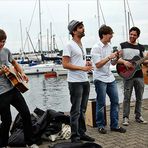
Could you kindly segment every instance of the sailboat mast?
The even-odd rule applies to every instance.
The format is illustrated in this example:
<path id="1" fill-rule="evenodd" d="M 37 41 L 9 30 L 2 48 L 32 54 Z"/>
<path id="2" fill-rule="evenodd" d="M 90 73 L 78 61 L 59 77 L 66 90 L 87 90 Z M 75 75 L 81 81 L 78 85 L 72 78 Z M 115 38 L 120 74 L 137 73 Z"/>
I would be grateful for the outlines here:
<path id="1" fill-rule="evenodd" d="M 97 14 L 98 22 L 98 26 L 100 29 L 100 16 L 99 5 L 100 5 L 99 0 L 97 0 L 97 12 L 98 16 Z"/>
<path id="2" fill-rule="evenodd" d="M 55 33 L 53 36 L 53 50 L 54 52 L 56 48 L 55 45 Z"/>
<path id="3" fill-rule="evenodd" d="M 68 3 L 68 25 L 70 21 L 70 5 Z M 70 35 L 68 31 L 68 40 L 70 40 Z"/>
<path id="4" fill-rule="evenodd" d="M 40 0 L 39 1 L 39 18 L 40 32 L 39 31 L 40 40 L 39 45 L 40 49 L 39 49 L 41 52 L 42 54 L 42 32 L 41 19 L 41 7 Z"/>
<path id="5" fill-rule="evenodd" d="M 28 35 L 27 31 L 28 32 L 26 27 L 27 40 L 26 38 L 27 46 L 27 48 L 30 53 L 30 47 Z"/>
<path id="6" fill-rule="evenodd" d="M 98 20 L 98 26 L 100 29 L 101 23 L 101 18 L 100 20 L 101 16 L 100 18 L 100 12 L 103 20 L 103 24 L 106 24 L 105 18 L 102 10 L 101 4 L 99 0 L 97 0 L 97 10 L 98 18 L 97 16 Z"/>
<path id="7" fill-rule="evenodd" d="M 51 52 L 53 48 L 52 46 L 53 42 L 52 44 L 53 37 L 52 32 L 52 22 L 50 22 L 50 50 Z"/>
<path id="8" fill-rule="evenodd" d="M 23 41 L 22 32 L 22 28 L 21 19 L 20 22 L 20 28 L 21 40 L 21 54 L 23 54 Z"/>
<path id="9" fill-rule="evenodd" d="M 48 55 L 49 53 L 49 30 L 47 28 L 47 43 Z"/>
<path id="10" fill-rule="evenodd" d="M 128 30 L 127 23 L 127 19 L 126 6 L 126 1 L 124 0 L 124 10 L 125 20 L 125 24 L 126 36 L 126 40 L 128 40 Z"/>
<path id="11" fill-rule="evenodd" d="M 127 1 L 127 5 L 129 12 L 129 16 L 132 22 L 132 25 L 135 26 L 134 23 L 134 22 L 130 8 L 128 0 Z"/>
<path id="12" fill-rule="evenodd" d="M 130 28 L 130 13 L 128 11 L 128 31 Z"/>

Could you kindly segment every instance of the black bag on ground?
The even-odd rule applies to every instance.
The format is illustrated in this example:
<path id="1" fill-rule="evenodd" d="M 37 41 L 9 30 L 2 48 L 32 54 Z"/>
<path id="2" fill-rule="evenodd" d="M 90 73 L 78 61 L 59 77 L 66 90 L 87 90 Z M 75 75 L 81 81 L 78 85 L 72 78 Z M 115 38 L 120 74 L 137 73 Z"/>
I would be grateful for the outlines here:
<path id="1" fill-rule="evenodd" d="M 50 148 L 102 148 L 102 146 L 98 144 L 89 142 L 85 143 L 74 143 L 68 142 L 65 142 L 56 144 L 52 147 Z"/>
<path id="2" fill-rule="evenodd" d="M 33 126 L 33 135 L 36 137 L 40 137 L 42 135 L 49 123 L 50 118 L 49 117 L 48 111 L 46 111 L 37 121 Z"/>
<path id="3" fill-rule="evenodd" d="M 22 118 L 20 114 L 21 113 L 18 113 L 15 119 L 11 128 L 10 132 L 12 135 L 14 131 L 15 132 L 16 129 L 23 129 L 23 125 Z M 36 117 L 32 114 L 31 115 L 31 121 L 33 126 L 35 123 L 36 123 L 38 118 Z"/>
<path id="4" fill-rule="evenodd" d="M 54 111 L 56 110 L 48 109 L 49 114 L 50 118 L 50 122 L 59 122 L 67 124 L 70 124 L 70 117 L 66 115 L 63 114 L 65 113 Z"/>
<path id="5" fill-rule="evenodd" d="M 20 146 L 18 147 L 24 146 L 25 141 L 24 139 L 24 135 L 23 128 L 22 119 L 20 115 L 18 115 L 16 119 L 12 128 L 10 137 L 9 138 L 9 146 L 17 147 Z M 41 144 L 41 136 L 44 132 L 46 128 L 49 123 L 49 115 L 47 110 L 41 117 L 37 119 L 38 118 L 34 118 L 34 120 L 32 120 L 33 128 L 33 139 L 35 143 L 36 143 L 40 142 Z"/>
<path id="6" fill-rule="evenodd" d="M 50 109 L 46 110 L 48 111 L 50 120 L 48 125 L 45 131 L 44 130 L 44 134 L 48 137 L 48 136 L 56 134 L 62 130 L 62 124 L 65 123 L 63 124 L 68 124 L 69 126 L 70 122 L 70 117 L 66 115 L 63 115 L 65 114 L 61 112 L 57 112 L 54 110 Z"/>
<path id="7" fill-rule="evenodd" d="M 16 129 L 10 137 L 9 138 L 9 142 L 8 140 L 9 146 L 14 147 L 25 147 L 26 145 L 24 141 L 24 136 L 23 129 L 17 129 L 17 131 Z"/>
<path id="8" fill-rule="evenodd" d="M 37 116 L 34 116 L 34 114 L 31 114 L 31 119 L 33 127 L 33 139 L 37 144 L 39 140 L 41 143 L 41 137 L 43 133 L 45 133 L 49 136 L 51 134 L 56 133 L 60 131 L 62 127 L 62 123 L 69 124 L 70 124 L 70 118 L 67 116 L 59 112 L 57 112 L 53 110 L 48 110 L 44 111 L 40 109 L 37 108 L 33 111 L 35 112 Z M 10 132 L 11 132 L 11 136 L 9 138 L 9 145 L 15 147 L 20 146 L 18 147 L 24 146 L 24 139 L 23 126 L 22 119 L 20 115 L 21 114 L 18 114 L 15 119 L 14 123 Z"/>

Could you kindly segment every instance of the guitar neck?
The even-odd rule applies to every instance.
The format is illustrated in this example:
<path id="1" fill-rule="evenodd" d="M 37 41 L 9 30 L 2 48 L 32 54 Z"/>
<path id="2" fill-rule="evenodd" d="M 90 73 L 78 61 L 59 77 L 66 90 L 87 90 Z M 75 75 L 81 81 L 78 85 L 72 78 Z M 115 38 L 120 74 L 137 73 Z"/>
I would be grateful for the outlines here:
<path id="1" fill-rule="evenodd" d="M 146 60 L 148 60 L 148 56 L 145 57 L 137 61 L 137 64 L 141 65 L 139 64 L 141 64 Z"/>

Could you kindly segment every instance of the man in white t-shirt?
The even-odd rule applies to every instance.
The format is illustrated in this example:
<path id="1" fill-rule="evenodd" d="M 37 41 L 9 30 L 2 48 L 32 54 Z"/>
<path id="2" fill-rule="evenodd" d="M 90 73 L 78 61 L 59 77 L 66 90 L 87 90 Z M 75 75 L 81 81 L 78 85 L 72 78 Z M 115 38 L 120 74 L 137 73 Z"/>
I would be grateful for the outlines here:
<path id="1" fill-rule="evenodd" d="M 83 46 L 81 42 L 81 38 L 85 35 L 84 32 L 84 27 L 83 22 L 80 22 L 76 20 L 73 20 L 69 23 L 68 28 L 69 32 L 72 36 L 72 40 L 69 41 L 69 42 L 63 51 L 63 56 L 62 63 L 64 68 L 68 69 L 68 75 L 67 79 L 69 88 L 71 105 L 72 104 L 70 112 L 71 128 L 71 133 L 72 131 L 71 138 L 71 142 L 77 142 L 75 143 L 82 142 L 79 140 L 89 141 L 93 142 L 95 138 L 92 138 L 85 134 L 86 130 L 85 119 L 85 115 L 88 99 L 89 98 L 90 86 L 88 79 L 87 72 L 92 70 L 92 66 L 91 63 L 86 61 L 86 50 Z"/>

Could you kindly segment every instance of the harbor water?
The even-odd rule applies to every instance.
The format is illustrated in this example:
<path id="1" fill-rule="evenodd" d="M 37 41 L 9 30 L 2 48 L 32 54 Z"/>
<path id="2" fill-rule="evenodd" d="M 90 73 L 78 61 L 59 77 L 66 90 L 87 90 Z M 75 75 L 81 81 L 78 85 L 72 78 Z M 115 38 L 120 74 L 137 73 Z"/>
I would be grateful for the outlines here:
<path id="1" fill-rule="evenodd" d="M 51 109 L 58 111 L 68 112 L 69 111 L 71 106 L 70 102 L 69 95 L 68 85 L 66 80 L 66 76 L 59 76 L 55 78 L 51 78 L 45 79 L 44 75 L 30 75 L 29 78 L 29 90 L 23 94 L 31 112 L 37 107 L 44 110 Z M 121 104 L 123 101 L 123 84 L 121 79 L 117 79 L 118 91 L 120 100 L 119 101 Z M 90 84 L 91 86 L 89 99 L 94 99 L 96 96 L 94 85 L 91 81 L 92 79 L 91 77 L 90 80 Z M 148 97 L 148 85 L 145 85 L 145 90 L 143 99 Z M 12 114 L 13 120 L 18 112 L 12 107 L 11 108 Z M 106 99 L 106 105 L 109 105 L 110 103 L 108 96 Z M 134 92 L 132 95 L 131 101 L 133 101 L 135 100 L 134 96 Z"/>

